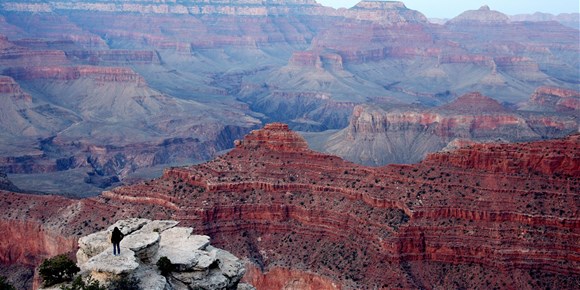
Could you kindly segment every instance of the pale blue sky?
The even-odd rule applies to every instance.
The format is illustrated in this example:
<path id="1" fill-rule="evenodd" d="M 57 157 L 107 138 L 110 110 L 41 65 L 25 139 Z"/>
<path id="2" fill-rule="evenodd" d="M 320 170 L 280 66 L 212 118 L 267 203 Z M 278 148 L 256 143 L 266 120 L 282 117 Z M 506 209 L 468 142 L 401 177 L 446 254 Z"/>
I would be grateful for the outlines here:
<path id="1" fill-rule="evenodd" d="M 408 8 L 419 11 L 428 17 L 447 18 L 452 18 L 464 11 L 477 9 L 484 5 L 488 5 L 491 9 L 496 10 L 509 15 L 522 14 L 524 13 L 531 14 L 535 12 L 542 12 L 554 14 L 580 12 L 580 5 L 578 0 L 406 0 L 402 0 Z M 350 8 L 358 3 L 358 0 L 315 0 L 320 4 L 337 8 L 342 7 Z"/>

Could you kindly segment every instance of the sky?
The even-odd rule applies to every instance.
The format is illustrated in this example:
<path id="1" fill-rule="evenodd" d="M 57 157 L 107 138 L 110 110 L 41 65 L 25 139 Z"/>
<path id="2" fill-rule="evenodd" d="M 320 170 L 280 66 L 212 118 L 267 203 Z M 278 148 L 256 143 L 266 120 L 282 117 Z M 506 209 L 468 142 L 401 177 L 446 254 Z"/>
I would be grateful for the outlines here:
<path id="1" fill-rule="evenodd" d="M 467 10 L 474 10 L 479 8 L 484 5 L 488 5 L 492 10 L 496 10 L 508 15 L 525 14 L 532 14 L 536 12 L 541 12 L 554 14 L 565 13 L 576 13 L 580 12 L 580 4 L 578 0 L 402 0 L 408 8 L 419 11 L 429 18 L 452 18 Z M 360 0 L 315 0 L 320 4 L 337 8 L 342 7 L 349 8 L 357 4 Z"/>

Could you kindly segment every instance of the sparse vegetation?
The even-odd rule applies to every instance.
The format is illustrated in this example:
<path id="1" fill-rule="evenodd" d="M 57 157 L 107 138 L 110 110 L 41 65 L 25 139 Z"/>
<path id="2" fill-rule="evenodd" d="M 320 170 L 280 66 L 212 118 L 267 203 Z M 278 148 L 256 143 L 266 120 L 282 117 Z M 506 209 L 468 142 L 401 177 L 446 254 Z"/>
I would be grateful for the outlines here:
<path id="1" fill-rule="evenodd" d="M 8 282 L 6 277 L 2 276 L 0 276 L 0 290 L 15 290 L 17 289 Z"/>
<path id="2" fill-rule="evenodd" d="M 107 288 L 103 286 L 101 286 L 99 282 L 89 277 L 88 277 L 85 282 L 81 276 L 77 276 L 73 281 L 71 285 L 69 286 L 63 286 L 59 289 L 64 290 L 107 290 Z"/>
<path id="3" fill-rule="evenodd" d="M 139 280 L 138 279 L 134 277 L 125 276 L 120 278 L 112 280 L 108 280 L 109 284 L 107 288 L 109 290 L 140 290 L 139 284 Z"/>
<path id="4" fill-rule="evenodd" d="M 39 273 L 43 281 L 43 284 L 45 287 L 72 280 L 73 276 L 81 269 L 69 258 L 63 254 L 47 259 L 45 259 L 42 263 L 39 268 Z"/>
<path id="5" fill-rule="evenodd" d="M 166 276 L 167 275 L 174 270 L 174 266 L 171 262 L 170 259 L 165 256 L 162 256 L 157 262 L 156 264 L 162 275 Z"/>

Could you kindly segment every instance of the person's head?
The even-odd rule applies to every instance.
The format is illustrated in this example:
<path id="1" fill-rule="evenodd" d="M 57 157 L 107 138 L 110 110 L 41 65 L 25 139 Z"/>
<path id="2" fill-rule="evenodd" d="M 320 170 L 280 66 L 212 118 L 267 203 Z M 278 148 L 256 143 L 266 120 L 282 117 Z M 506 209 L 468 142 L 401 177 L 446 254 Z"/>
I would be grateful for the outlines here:
<path id="1" fill-rule="evenodd" d="M 118 227 L 115 227 L 114 230 L 114 232 L 119 232 L 120 231 Z"/>

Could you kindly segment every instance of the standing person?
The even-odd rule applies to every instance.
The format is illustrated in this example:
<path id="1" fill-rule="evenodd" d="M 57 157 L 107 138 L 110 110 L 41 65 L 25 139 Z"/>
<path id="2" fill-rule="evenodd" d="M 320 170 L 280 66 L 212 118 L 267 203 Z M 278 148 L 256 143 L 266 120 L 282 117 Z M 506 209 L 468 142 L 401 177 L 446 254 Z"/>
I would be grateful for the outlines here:
<path id="1" fill-rule="evenodd" d="M 112 233 L 111 237 L 111 241 L 113 245 L 113 252 L 114 256 L 119 255 L 120 255 L 120 241 L 124 238 L 124 234 L 117 228 L 119 227 L 115 227 Z"/>

